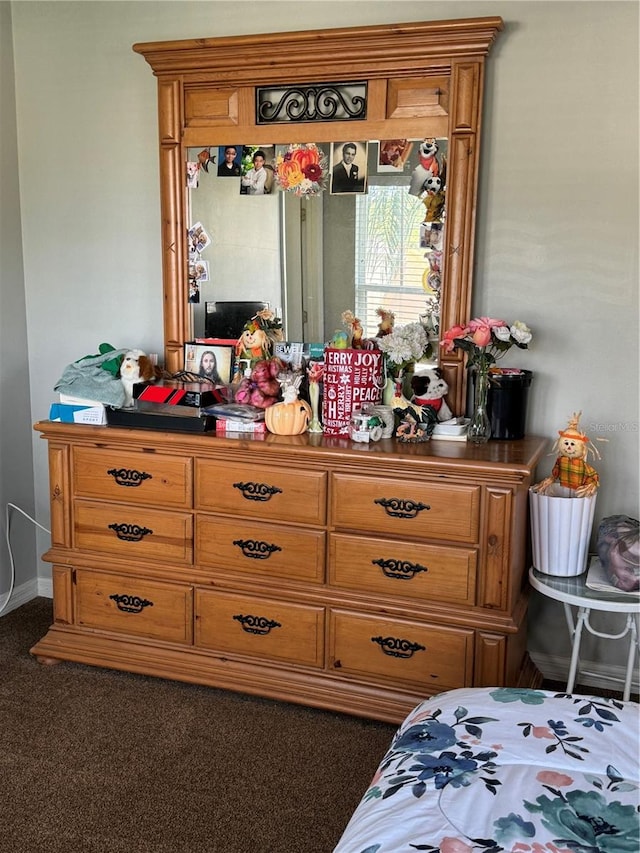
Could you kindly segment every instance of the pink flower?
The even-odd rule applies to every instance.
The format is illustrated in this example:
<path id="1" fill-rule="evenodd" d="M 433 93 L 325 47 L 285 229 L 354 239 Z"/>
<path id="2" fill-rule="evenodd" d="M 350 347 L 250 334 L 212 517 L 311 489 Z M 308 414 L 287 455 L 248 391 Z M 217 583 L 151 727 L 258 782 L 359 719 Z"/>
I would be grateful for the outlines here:
<path id="1" fill-rule="evenodd" d="M 479 326 L 487 326 L 490 328 L 494 328 L 502 326 L 507 326 L 507 323 L 503 320 L 499 319 L 495 319 L 487 317 L 480 317 L 470 321 L 469 326 L 472 332 L 476 330 L 474 329 Z"/>
<path id="2" fill-rule="evenodd" d="M 472 340 L 475 345 L 479 347 L 487 347 L 491 342 L 491 330 L 490 326 L 477 324 L 475 329 L 472 332 Z"/>
<path id="3" fill-rule="evenodd" d="M 323 376 L 323 364 L 318 362 L 311 362 L 307 370 L 309 381 L 318 383 L 322 380 Z"/>
<path id="4" fill-rule="evenodd" d="M 444 837 L 440 843 L 440 853 L 471 853 L 473 848 L 460 839 L 452 837 Z"/>
<path id="5" fill-rule="evenodd" d="M 531 730 L 533 736 L 539 739 L 549 739 L 554 740 L 555 736 L 553 732 L 547 727 L 543 726 L 534 726 Z"/>
<path id="6" fill-rule="evenodd" d="M 446 353 L 454 352 L 454 340 L 465 336 L 469 330 L 468 328 L 460 325 L 455 325 L 445 332 L 442 340 L 441 345 Z"/>
<path id="7" fill-rule="evenodd" d="M 542 783 L 550 786 L 557 787 L 567 786 L 573 783 L 573 779 L 567 775 L 553 771 L 541 771 L 536 775 L 536 779 Z"/>

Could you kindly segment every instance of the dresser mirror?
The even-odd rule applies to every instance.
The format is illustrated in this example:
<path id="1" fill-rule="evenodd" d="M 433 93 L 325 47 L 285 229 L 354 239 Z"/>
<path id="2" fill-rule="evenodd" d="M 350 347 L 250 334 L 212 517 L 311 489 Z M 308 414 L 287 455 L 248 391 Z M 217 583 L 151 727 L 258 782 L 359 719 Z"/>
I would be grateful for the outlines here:
<path id="1" fill-rule="evenodd" d="M 498 17 L 459 20 L 137 44 L 132 48 L 146 58 L 158 80 L 164 310 L 165 364 L 170 371 L 182 368 L 183 344 L 206 330 L 206 305 L 227 300 L 267 301 L 284 314 L 286 337 L 311 341 L 330 339 L 344 309 L 356 309 L 355 290 L 356 270 L 372 258 L 371 245 L 363 247 L 355 237 L 357 221 L 378 190 L 392 183 L 388 173 L 379 168 L 381 143 L 392 140 L 414 142 L 414 159 L 421 140 L 442 140 L 446 149 L 446 220 L 440 236 L 439 325 L 442 330 L 468 317 L 472 293 L 473 249 L 485 59 L 503 23 Z M 259 146 L 274 151 L 315 143 L 333 159 L 338 141 L 366 146 L 367 192 L 333 195 L 330 183 L 322 194 L 306 198 L 279 191 L 262 198 L 242 198 L 235 179 L 226 183 L 213 174 L 224 146 Z M 204 222 L 217 233 L 206 248 L 191 257 L 191 281 L 194 261 L 208 261 L 197 302 L 189 302 L 191 227 Z M 449 401 L 455 413 L 464 411 L 465 373 L 459 351 L 440 358 L 450 388 Z M 423 220 L 422 200 L 408 192 L 412 172 L 410 160 L 398 183 Z M 421 302 L 427 308 L 429 253 L 435 248 L 418 243 L 426 288 Z M 188 162 L 202 165 L 197 189 L 188 189 Z M 215 255 L 230 247 L 226 258 Z"/>
<path id="2" fill-rule="evenodd" d="M 220 330 L 232 327 L 219 316 L 218 305 L 224 311 L 238 300 L 267 302 L 281 318 L 288 339 L 319 343 L 331 338 L 336 328 L 342 328 L 341 313 L 352 308 L 363 323 L 365 337 L 374 337 L 379 323 L 378 306 L 395 313 L 397 326 L 421 317 L 437 353 L 443 237 L 446 208 L 446 192 L 419 194 L 424 179 L 420 159 L 423 140 L 358 141 L 363 163 L 356 167 L 365 192 L 332 192 L 331 154 L 349 143 L 315 145 L 314 156 L 321 161 L 321 182 L 314 182 L 310 193 L 304 193 L 305 181 L 300 170 L 294 168 L 293 187 L 285 173 L 281 186 L 278 167 L 296 146 L 260 146 L 271 162 L 264 168 L 269 177 L 268 193 L 253 197 L 243 193 L 239 171 L 244 148 L 246 160 L 254 146 L 211 146 L 187 149 L 186 173 L 194 176 L 188 189 L 187 220 L 193 230 L 205 230 L 204 247 L 197 250 L 189 243 L 189 300 L 193 310 L 192 326 L 195 337 L 220 337 Z M 436 141 L 440 186 L 446 186 L 447 139 Z M 231 168 L 225 164 L 225 152 L 228 159 L 235 155 Z"/>

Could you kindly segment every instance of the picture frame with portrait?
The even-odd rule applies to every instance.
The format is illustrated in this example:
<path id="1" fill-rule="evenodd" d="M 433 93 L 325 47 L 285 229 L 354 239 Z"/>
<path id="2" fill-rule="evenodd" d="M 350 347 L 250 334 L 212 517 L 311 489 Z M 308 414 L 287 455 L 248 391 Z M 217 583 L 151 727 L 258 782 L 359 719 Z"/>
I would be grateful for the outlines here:
<path id="1" fill-rule="evenodd" d="M 216 385 L 230 384 L 233 373 L 235 348 L 231 345 L 187 342 L 184 346 L 184 368 L 185 372 L 198 376 L 204 380 L 209 381 Z"/>
<path id="2" fill-rule="evenodd" d="M 218 163 L 216 169 L 216 173 L 217 177 L 232 177 L 239 178 L 242 171 L 242 159 L 243 145 L 218 146 Z"/>
<path id="3" fill-rule="evenodd" d="M 345 141 L 332 144 L 330 154 L 331 194 L 361 194 L 366 192 L 367 182 L 368 141 Z"/>

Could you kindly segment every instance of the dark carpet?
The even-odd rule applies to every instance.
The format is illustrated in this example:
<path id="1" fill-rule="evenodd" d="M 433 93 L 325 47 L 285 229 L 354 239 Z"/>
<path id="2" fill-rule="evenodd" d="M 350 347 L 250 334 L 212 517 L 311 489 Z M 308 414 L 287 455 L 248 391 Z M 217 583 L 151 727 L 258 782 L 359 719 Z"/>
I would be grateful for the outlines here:
<path id="1" fill-rule="evenodd" d="M 391 740 L 396 726 L 213 689 L 69 663 L 43 667 L 28 653 L 31 646 L 44 634 L 52 620 L 52 601 L 41 597 L 0 618 L 0 850 L 9 853 L 294 853 L 331 853 Z"/>

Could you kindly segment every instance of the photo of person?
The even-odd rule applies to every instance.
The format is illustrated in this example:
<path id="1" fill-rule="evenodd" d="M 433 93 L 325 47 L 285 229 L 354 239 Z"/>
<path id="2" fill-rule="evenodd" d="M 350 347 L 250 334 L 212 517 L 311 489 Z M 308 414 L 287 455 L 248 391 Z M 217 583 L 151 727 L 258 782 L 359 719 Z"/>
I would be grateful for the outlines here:
<path id="1" fill-rule="evenodd" d="M 197 222 L 188 230 L 189 246 L 189 254 L 191 258 L 199 254 L 211 244 L 211 239 L 201 222 Z"/>
<path id="2" fill-rule="evenodd" d="M 334 144 L 331 153 L 331 193 L 364 193 L 366 182 L 367 142 L 347 142 Z"/>
<path id="3" fill-rule="evenodd" d="M 237 146 L 233 146 L 219 147 L 219 164 L 217 170 L 217 177 L 240 177 L 241 173 L 240 156 L 241 149 Z"/>
<path id="4" fill-rule="evenodd" d="M 200 291 L 198 282 L 192 279 L 189 283 L 189 294 L 188 299 L 189 303 L 200 303 Z"/>
<path id="5" fill-rule="evenodd" d="M 263 147 L 243 146 L 243 173 L 241 179 L 241 195 L 266 195 L 272 192 L 275 177 L 273 166 L 271 162 L 274 158 L 274 146 Z"/>
<path id="6" fill-rule="evenodd" d="M 189 279 L 198 282 L 204 282 L 209 281 L 209 262 L 199 259 L 190 260 L 188 267 L 188 271 Z"/>
<path id="7" fill-rule="evenodd" d="M 187 188 L 192 189 L 197 189 L 199 184 L 198 176 L 199 174 L 199 164 L 196 162 L 190 161 L 186 163 Z"/>
<path id="8" fill-rule="evenodd" d="M 201 345 L 190 343 L 185 345 L 185 371 L 192 374 L 196 374 L 204 380 L 216 385 L 229 384 L 231 379 L 233 356 L 233 346 Z"/>
<path id="9" fill-rule="evenodd" d="M 211 350 L 206 350 L 201 354 L 198 370 L 198 375 L 216 384 L 221 382 L 217 367 L 217 361 L 215 353 Z"/>
<path id="10" fill-rule="evenodd" d="M 424 248 L 442 251 L 443 223 L 424 222 L 420 224 L 420 248 Z"/>

